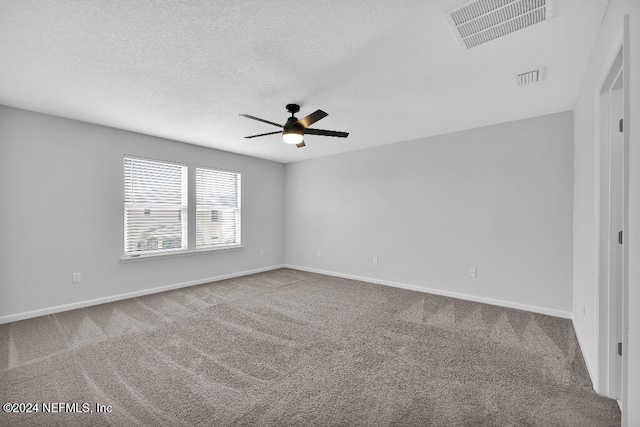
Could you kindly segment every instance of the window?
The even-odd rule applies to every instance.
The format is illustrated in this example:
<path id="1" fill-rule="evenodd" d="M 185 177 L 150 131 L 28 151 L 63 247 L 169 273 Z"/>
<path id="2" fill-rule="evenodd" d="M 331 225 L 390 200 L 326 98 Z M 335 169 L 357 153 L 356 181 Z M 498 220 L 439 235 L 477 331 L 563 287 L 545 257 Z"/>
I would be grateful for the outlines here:
<path id="1" fill-rule="evenodd" d="M 233 172 L 202 168 L 196 168 L 196 249 L 220 247 L 226 245 L 236 245 L 241 243 L 240 230 L 241 215 L 240 208 L 240 174 Z"/>
<path id="2" fill-rule="evenodd" d="M 187 249 L 187 166 L 178 164 L 160 162 L 124 157 L 124 184 L 125 254 L 156 253 Z"/>

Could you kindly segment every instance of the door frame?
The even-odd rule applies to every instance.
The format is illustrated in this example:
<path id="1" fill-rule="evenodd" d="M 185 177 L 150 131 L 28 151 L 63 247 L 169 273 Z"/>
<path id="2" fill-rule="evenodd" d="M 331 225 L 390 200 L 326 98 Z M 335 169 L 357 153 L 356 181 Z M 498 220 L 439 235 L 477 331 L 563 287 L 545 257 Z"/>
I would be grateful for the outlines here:
<path id="1" fill-rule="evenodd" d="M 596 172 L 595 189 L 595 230 L 596 242 L 595 249 L 596 283 L 595 290 L 596 312 L 594 318 L 595 336 L 597 345 L 595 355 L 597 369 L 594 387 L 599 394 L 623 401 L 625 369 L 623 359 L 617 357 L 617 342 L 625 342 L 624 335 L 626 315 L 625 305 L 626 287 L 626 245 L 622 245 L 617 260 L 622 266 L 621 271 L 616 271 L 611 268 L 611 256 L 610 245 L 613 240 L 610 212 L 613 207 L 615 215 L 622 215 L 622 231 L 626 230 L 627 195 L 626 164 L 628 156 L 628 132 L 623 132 L 624 145 L 622 151 L 623 158 L 622 169 L 617 171 L 622 186 L 619 193 L 623 199 L 611 206 L 609 189 L 611 173 L 611 162 L 609 151 L 612 138 L 610 133 L 617 118 L 611 118 L 611 91 L 622 72 L 623 84 L 623 116 L 627 116 L 628 108 L 627 104 L 628 78 L 624 73 L 625 57 L 624 33 L 617 38 L 596 89 L 595 142 L 595 168 Z M 619 280 L 615 282 L 615 274 L 619 274 Z"/>

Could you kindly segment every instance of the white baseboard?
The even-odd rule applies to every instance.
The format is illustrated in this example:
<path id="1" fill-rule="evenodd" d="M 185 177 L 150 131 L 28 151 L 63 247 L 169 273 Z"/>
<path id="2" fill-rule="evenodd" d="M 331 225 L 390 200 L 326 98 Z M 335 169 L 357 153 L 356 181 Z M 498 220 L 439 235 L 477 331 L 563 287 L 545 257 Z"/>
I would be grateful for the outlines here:
<path id="1" fill-rule="evenodd" d="M 584 346 L 581 339 L 575 324 L 575 321 L 572 317 L 572 324 L 578 343 L 580 351 L 583 357 L 583 359 L 587 368 L 588 373 L 591 380 L 594 391 L 598 392 L 598 388 L 599 388 L 597 372 L 593 368 L 590 362 L 590 358 L 586 354 L 584 350 Z"/>
<path id="2" fill-rule="evenodd" d="M 572 312 L 536 306 L 484 297 L 420 286 L 389 281 L 347 274 L 288 264 L 284 264 L 284 267 L 297 270 L 350 279 L 411 290 L 443 296 L 511 308 L 548 315 L 561 318 L 572 319 Z"/>
<path id="3" fill-rule="evenodd" d="M 0 324 L 12 322 L 41 316 L 96 305 L 147 295 L 166 291 L 218 281 L 282 268 L 285 266 L 281 264 L 272 266 L 229 274 L 212 277 L 186 282 L 147 289 L 121 294 L 77 302 L 46 308 L 25 312 L 2 316 L 0 316 Z"/>
<path id="4" fill-rule="evenodd" d="M 507 301 L 426 287 L 359 276 L 312 268 L 287 264 L 281 264 L 263 268 L 239 272 L 153 288 L 67 304 L 20 313 L 0 316 L 0 324 L 12 322 L 70 310 L 146 295 L 228 279 L 282 268 L 286 268 L 367 282 L 455 298 L 505 307 L 538 313 L 563 318 L 572 319 L 572 313 L 564 311 Z M 592 371 L 585 357 L 586 364 L 593 381 Z"/>

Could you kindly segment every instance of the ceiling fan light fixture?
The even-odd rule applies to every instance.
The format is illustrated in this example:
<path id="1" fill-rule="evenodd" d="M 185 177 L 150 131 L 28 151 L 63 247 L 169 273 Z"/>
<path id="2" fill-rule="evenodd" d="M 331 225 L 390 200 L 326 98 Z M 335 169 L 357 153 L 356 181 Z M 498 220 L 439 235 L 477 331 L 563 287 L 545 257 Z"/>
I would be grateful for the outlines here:
<path id="1" fill-rule="evenodd" d="M 346 138 L 349 134 L 348 132 L 343 132 L 321 129 L 310 128 L 309 126 L 329 115 L 322 110 L 318 110 L 299 120 L 295 117 L 295 113 L 300 111 L 299 105 L 295 104 L 289 104 L 285 107 L 291 114 L 284 125 L 257 117 L 246 114 L 240 114 L 240 116 L 275 126 L 283 130 L 253 135 L 244 138 L 248 139 L 281 133 L 284 142 L 291 145 L 295 145 L 299 148 L 305 147 L 304 136 L 306 134 L 334 137 Z"/>
<path id="2" fill-rule="evenodd" d="M 283 139 L 285 143 L 294 145 L 299 144 L 303 141 L 304 137 L 302 132 L 298 132 L 295 130 L 285 130 L 282 135 Z"/>

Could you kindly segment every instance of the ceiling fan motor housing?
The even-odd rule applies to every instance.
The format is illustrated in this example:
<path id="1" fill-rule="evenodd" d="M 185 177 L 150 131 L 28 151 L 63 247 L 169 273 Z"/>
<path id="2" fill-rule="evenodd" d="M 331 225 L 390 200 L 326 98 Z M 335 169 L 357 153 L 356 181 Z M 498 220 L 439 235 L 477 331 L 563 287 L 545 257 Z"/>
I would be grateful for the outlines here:
<path id="1" fill-rule="evenodd" d="M 284 132 L 292 131 L 295 133 L 303 133 L 304 131 L 304 127 L 303 125 L 299 123 L 298 119 L 293 116 L 288 118 L 286 123 L 284 126 Z"/>

